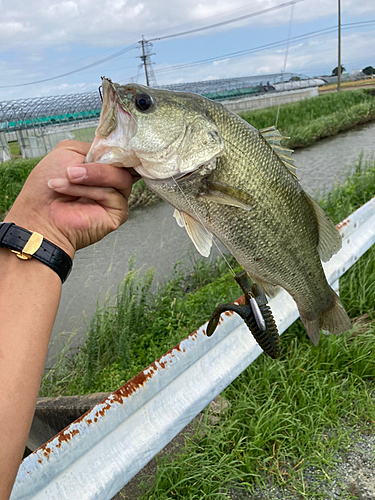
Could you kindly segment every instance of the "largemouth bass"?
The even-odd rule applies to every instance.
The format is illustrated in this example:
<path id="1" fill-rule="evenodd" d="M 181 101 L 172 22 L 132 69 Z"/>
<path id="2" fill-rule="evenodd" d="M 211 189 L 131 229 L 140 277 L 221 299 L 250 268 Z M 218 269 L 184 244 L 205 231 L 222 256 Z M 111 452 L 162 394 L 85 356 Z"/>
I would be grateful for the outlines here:
<path id="1" fill-rule="evenodd" d="M 317 345 L 321 328 L 337 335 L 350 329 L 351 323 L 338 297 L 326 280 L 321 262 L 329 260 L 341 247 L 341 236 L 321 207 L 303 190 L 292 169 L 291 152 L 280 145 L 281 135 L 273 127 L 259 131 L 220 104 L 194 94 L 155 89 L 133 84 L 121 86 L 103 78 L 103 105 L 99 124 L 87 160 L 136 169 L 149 188 L 176 208 L 174 215 L 179 225 L 184 226 L 197 249 L 204 256 L 209 256 L 213 235 L 220 240 L 246 271 L 252 280 L 270 297 L 276 294 L 280 285 L 295 299 L 303 324 L 313 344 Z"/>

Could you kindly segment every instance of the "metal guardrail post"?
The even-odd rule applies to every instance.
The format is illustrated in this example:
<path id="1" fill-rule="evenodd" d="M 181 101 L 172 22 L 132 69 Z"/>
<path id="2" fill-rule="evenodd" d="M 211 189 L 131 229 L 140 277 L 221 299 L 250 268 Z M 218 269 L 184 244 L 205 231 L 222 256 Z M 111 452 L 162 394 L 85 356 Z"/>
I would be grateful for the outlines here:
<path id="1" fill-rule="evenodd" d="M 152 458 L 253 361 L 261 354 L 261 350 L 239 317 L 233 313 L 228 312 L 223 315 L 221 324 L 212 337 L 205 337 L 205 324 L 136 376 L 24 460 L 19 469 L 11 500 L 63 500 L 109 500 Z M 338 225 L 343 238 L 343 248 L 324 267 L 329 282 L 334 283 L 367 250 L 375 243 L 375 197 Z M 281 291 L 270 303 L 280 334 L 298 318 L 298 312 L 293 300 L 285 291 Z"/>

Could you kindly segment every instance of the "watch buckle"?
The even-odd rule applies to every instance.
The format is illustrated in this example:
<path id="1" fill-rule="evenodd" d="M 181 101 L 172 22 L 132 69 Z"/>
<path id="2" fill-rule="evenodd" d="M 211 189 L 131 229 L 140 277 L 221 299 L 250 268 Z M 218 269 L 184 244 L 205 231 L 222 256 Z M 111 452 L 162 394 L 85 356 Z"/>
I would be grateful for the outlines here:
<path id="1" fill-rule="evenodd" d="M 40 247 L 42 243 L 43 239 L 42 235 L 36 232 L 33 232 L 22 251 L 21 252 L 14 250 L 10 250 L 14 253 L 22 260 L 28 260 L 32 258 L 32 255 L 34 255 Z"/>

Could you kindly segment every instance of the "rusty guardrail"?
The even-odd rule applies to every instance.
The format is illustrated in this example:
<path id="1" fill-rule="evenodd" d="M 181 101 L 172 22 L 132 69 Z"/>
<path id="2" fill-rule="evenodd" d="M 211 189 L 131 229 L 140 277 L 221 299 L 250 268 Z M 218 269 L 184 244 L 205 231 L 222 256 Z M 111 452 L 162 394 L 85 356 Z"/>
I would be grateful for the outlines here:
<path id="1" fill-rule="evenodd" d="M 109 500 L 175 436 L 254 360 L 261 354 L 261 350 L 238 315 L 228 312 L 223 315 L 221 323 L 212 337 L 205 336 L 205 324 L 132 379 L 25 459 L 21 464 L 10 500 L 64 499 L 79 500 Z M 375 197 L 338 225 L 343 238 L 342 250 L 323 266 L 329 282 L 334 285 L 342 274 L 368 249 L 375 243 Z M 285 291 L 281 291 L 270 303 L 280 334 L 298 318 L 298 312 L 293 300 Z"/>

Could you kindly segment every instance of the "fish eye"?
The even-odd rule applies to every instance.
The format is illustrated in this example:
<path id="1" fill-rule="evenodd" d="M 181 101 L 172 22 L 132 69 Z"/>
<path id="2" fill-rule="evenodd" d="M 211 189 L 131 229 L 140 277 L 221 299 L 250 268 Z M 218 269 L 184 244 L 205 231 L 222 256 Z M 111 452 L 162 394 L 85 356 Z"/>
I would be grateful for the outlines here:
<path id="1" fill-rule="evenodd" d="M 153 105 L 153 101 L 151 96 L 147 94 L 138 94 L 135 99 L 135 104 L 136 108 L 140 111 L 146 111 Z"/>

